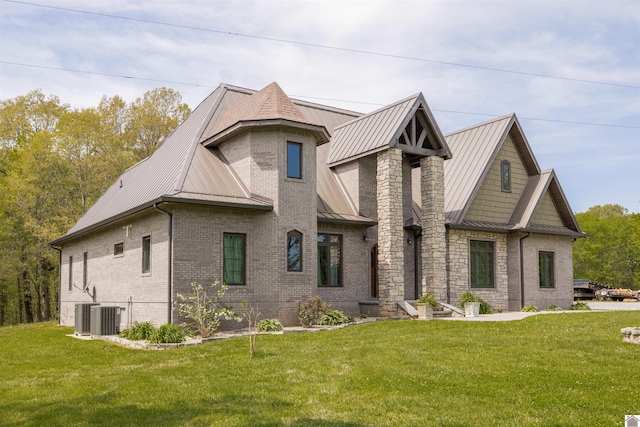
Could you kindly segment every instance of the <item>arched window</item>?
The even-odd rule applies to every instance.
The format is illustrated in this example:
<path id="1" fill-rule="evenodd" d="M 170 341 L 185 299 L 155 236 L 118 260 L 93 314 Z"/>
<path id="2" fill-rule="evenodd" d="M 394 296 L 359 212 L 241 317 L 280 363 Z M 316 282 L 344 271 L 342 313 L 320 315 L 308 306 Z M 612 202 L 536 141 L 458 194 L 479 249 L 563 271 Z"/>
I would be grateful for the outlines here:
<path id="1" fill-rule="evenodd" d="M 501 188 L 503 192 L 511 192 L 511 173 L 510 162 L 507 160 L 503 160 L 501 163 Z"/>
<path id="2" fill-rule="evenodd" d="M 287 271 L 302 271 L 302 234 L 297 231 L 292 231 L 287 233 Z"/>

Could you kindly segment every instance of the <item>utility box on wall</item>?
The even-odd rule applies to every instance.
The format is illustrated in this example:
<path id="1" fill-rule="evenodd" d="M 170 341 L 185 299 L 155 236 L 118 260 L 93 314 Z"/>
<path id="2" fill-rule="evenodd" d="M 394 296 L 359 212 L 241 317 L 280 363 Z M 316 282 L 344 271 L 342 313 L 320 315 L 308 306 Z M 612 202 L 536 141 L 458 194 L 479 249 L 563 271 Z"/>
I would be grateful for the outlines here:
<path id="1" fill-rule="evenodd" d="M 75 303 L 74 334 L 77 335 L 89 335 L 91 331 L 90 327 L 91 323 L 91 307 L 99 305 L 96 303 Z"/>
<path id="2" fill-rule="evenodd" d="M 91 308 L 91 319 L 90 332 L 92 336 L 115 335 L 119 334 L 121 312 L 121 308 L 116 306 L 95 306 Z"/>

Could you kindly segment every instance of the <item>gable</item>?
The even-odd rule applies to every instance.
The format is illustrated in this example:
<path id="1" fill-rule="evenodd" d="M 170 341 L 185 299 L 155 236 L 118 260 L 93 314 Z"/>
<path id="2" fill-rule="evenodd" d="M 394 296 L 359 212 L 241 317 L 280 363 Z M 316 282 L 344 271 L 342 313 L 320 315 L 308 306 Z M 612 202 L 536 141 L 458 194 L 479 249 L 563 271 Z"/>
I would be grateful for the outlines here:
<path id="1" fill-rule="evenodd" d="M 335 128 L 327 163 L 332 167 L 364 157 L 392 147 L 398 147 L 412 159 L 429 156 L 438 156 L 451 159 L 451 152 L 441 132 L 426 103 L 422 94 L 417 94 L 351 121 Z"/>
<path id="2" fill-rule="evenodd" d="M 503 144 L 488 170 L 463 220 L 472 221 L 490 222 L 507 224 L 516 205 L 527 183 L 528 175 L 524 164 L 519 155 L 512 137 L 508 133 Z M 503 160 L 509 161 L 511 166 L 511 192 L 503 192 L 501 185 L 501 164 Z"/>
<path id="3" fill-rule="evenodd" d="M 559 226 L 563 228 L 564 224 L 561 218 L 550 194 L 548 190 L 539 203 L 537 210 L 531 222 L 534 225 L 538 225 Z"/>

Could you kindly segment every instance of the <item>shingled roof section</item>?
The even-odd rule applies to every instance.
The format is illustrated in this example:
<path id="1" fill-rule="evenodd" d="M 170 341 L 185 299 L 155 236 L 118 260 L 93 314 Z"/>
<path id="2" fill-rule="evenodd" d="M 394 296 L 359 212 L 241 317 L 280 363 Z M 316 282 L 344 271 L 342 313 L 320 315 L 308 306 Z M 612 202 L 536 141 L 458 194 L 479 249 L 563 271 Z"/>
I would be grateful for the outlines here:
<path id="1" fill-rule="evenodd" d="M 261 120 L 282 119 L 300 123 L 310 124 L 314 125 L 298 108 L 293 102 L 285 93 L 275 81 L 263 89 L 230 108 L 226 111 L 218 124 L 214 133 L 218 133 L 242 121 L 252 121 Z"/>

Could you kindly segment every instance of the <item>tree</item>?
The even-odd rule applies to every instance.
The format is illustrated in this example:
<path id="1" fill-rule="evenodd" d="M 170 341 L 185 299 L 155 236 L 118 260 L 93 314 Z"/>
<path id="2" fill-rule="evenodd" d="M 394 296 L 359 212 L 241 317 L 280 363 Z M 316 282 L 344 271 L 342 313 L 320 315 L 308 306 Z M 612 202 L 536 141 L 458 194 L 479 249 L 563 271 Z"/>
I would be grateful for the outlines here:
<path id="1" fill-rule="evenodd" d="M 157 148 L 190 113 L 189 107 L 183 103 L 181 95 L 172 89 L 164 88 L 159 88 L 148 92 L 141 98 L 136 99 L 129 107 L 125 132 L 130 148 L 138 161 L 151 155 Z"/>
<path id="2" fill-rule="evenodd" d="M 145 93 L 143 97 L 128 105 L 119 97 L 103 97 L 97 108 L 74 109 L 60 102 L 56 96 L 45 96 L 39 89 L 15 98 L 0 101 L 0 244 L 3 249 L 0 253 L 0 325 L 47 320 L 57 317 L 58 267 L 58 253 L 48 246 L 48 242 L 64 234 L 126 169 L 151 153 L 189 113 L 189 107 L 181 102 L 181 95 L 169 89 L 161 88 Z"/>
<path id="3" fill-rule="evenodd" d="M 576 218 L 582 230 L 590 236 L 585 239 L 581 239 L 574 244 L 574 278 L 588 278 L 596 282 L 615 287 L 635 289 L 640 289 L 640 214 L 630 214 L 623 206 L 610 204 L 602 206 L 595 206 L 582 213 L 576 214 Z"/>

